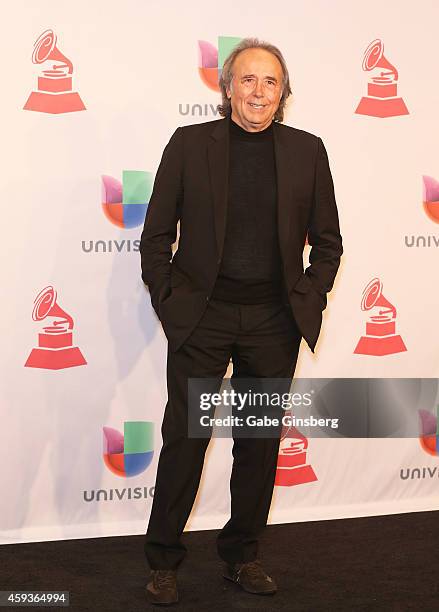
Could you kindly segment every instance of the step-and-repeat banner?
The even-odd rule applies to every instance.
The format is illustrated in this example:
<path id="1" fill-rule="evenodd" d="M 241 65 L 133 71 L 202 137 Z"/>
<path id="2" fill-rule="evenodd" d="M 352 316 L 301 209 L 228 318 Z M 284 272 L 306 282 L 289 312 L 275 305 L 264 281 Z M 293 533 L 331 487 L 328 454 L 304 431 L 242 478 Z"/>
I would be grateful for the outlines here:
<path id="1" fill-rule="evenodd" d="M 1 320 L 1 542 L 143 533 L 151 507 L 161 436 L 160 429 L 166 398 L 166 340 L 140 276 L 139 239 L 161 152 L 177 126 L 218 119 L 218 75 L 227 54 L 238 40 L 251 35 L 278 45 L 287 60 L 293 89 L 284 123 L 319 135 L 326 145 L 334 179 L 345 252 L 324 316 L 323 329 L 314 356 L 303 342 L 296 377 L 418 380 L 420 392 L 412 392 L 413 408 L 419 411 L 419 436 L 310 438 L 294 428 L 282 440 L 270 522 L 285 522 L 438 509 L 438 293 L 437 283 L 439 235 L 439 97 L 437 39 L 438 4 L 431 1 L 407 2 L 370 0 L 365 7 L 345 0 L 281 1 L 270 7 L 260 0 L 242 8 L 231 0 L 216 3 L 128 0 L 18 2 L 8 4 L 8 27 L 2 31 L 2 234 L 3 288 Z M 201 486 L 188 529 L 220 528 L 228 518 L 232 440 L 216 438 L 209 447 Z M 407 397 L 389 393 L 388 400 L 396 410 Z"/>

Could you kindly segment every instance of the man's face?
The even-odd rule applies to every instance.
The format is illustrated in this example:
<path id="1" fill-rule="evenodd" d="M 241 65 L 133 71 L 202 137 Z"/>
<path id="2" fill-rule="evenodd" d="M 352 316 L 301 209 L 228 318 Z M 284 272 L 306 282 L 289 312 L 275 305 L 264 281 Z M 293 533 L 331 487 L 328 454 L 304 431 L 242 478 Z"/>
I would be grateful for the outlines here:
<path id="1" fill-rule="evenodd" d="M 260 48 L 251 48 L 243 51 L 237 56 L 232 67 L 233 77 L 230 87 L 226 92 L 228 97 L 231 101 L 232 113 L 232 119 L 245 130 L 253 132 L 263 130 L 271 124 L 272 119 L 278 108 L 282 93 L 282 82 L 283 74 L 280 62 L 272 53 Z"/>

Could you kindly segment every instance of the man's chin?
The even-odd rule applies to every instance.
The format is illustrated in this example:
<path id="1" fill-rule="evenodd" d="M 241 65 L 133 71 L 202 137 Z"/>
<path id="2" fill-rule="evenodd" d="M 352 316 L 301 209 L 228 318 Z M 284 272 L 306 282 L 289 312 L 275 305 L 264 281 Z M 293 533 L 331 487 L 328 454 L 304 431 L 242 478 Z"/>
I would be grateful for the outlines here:
<path id="1" fill-rule="evenodd" d="M 265 128 L 269 126 L 270 122 L 270 117 L 266 115 L 262 116 L 257 113 L 250 113 L 241 115 L 239 119 L 232 116 L 232 119 L 239 125 L 245 129 L 249 130 L 260 130 Z"/>
<path id="2" fill-rule="evenodd" d="M 249 119 L 258 123 L 262 123 L 267 121 L 269 116 L 265 113 L 263 114 L 257 111 L 255 111 L 249 113 Z"/>
<path id="3" fill-rule="evenodd" d="M 256 117 L 249 117 L 247 120 L 248 124 L 254 128 L 261 128 L 261 126 L 268 126 L 270 122 L 269 117 L 265 117 L 263 118 L 258 116 Z"/>

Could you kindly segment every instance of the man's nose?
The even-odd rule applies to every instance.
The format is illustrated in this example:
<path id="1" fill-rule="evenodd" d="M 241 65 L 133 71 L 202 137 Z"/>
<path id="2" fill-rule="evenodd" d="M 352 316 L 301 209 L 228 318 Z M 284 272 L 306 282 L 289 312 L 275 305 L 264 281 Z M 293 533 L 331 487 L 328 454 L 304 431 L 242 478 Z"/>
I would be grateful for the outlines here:
<path id="1" fill-rule="evenodd" d="M 264 94 L 262 81 L 259 81 L 259 79 L 256 83 L 256 88 L 255 86 L 254 94 L 258 96 L 263 96 Z"/>

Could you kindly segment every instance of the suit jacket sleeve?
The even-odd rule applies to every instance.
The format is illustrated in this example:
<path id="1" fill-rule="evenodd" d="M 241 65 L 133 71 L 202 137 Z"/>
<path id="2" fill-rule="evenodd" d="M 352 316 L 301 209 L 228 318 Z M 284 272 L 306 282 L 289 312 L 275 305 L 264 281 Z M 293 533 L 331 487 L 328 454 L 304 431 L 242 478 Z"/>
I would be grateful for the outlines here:
<path id="1" fill-rule="evenodd" d="M 309 259 L 310 265 L 305 272 L 312 282 L 312 286 L 320 295 L 322 299 L 322 309 L 326 308 L 326 294 L 331 290 L 340 262 L 340 258 L 343 252 L 342 243 L 339 227 L 339 222 L 333 184 L 327 154 L 322 140 L 318 137 L 318 148 L 315 172 L 314 193 L 313 203 L 308 230 L 308 242 L 311 247 Z"/>
<path id="2" fill-rule="evenodd" d="M 176 241 L 177 229 L 183 195 L 183 152 L 182 129 L 177 128 L 164 150 L 154 183 L 153 189 L 146 215 L 140 243 L 142 278 L 149 288 L 152 305 L 160 319 L 160 304 L 170 292 L 170 279 L 172 252 L 172 244 Z"/>

